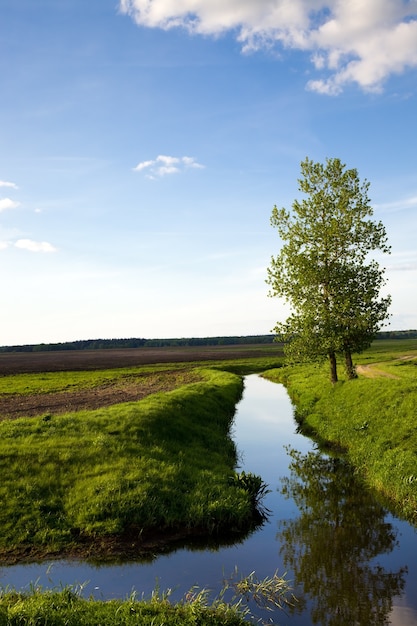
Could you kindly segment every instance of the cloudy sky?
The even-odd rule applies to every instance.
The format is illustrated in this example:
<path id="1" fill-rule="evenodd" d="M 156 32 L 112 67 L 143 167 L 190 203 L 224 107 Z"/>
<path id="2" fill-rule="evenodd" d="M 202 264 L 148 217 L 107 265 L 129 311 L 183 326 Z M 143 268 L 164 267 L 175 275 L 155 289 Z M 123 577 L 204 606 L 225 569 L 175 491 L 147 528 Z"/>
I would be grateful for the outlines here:
<path id="1" fill-rule="evenodd" d="M 279 252 L 280 240 L 268 221 L 274 204 L 290 208 L 293 200 L 300 197 L 297 184 L 301 162 L 306 156 L 318 162 L 336 156 L 371 183 L 370 192 L 375 218 L 385 223 L 393 254 L 382 259 L 393 300 L 390 329 L 417 328 L 417 101 L 417 0 L 45 0 L 2 0 L 0 28 L 0 263 L 2 294 L 0 313 L 0 345 L 63 341 L 104 337 L 174 337 L 265 334 L 288 312 L 279 300 L 267 297 L 266 270 L 271 256 Z"/>

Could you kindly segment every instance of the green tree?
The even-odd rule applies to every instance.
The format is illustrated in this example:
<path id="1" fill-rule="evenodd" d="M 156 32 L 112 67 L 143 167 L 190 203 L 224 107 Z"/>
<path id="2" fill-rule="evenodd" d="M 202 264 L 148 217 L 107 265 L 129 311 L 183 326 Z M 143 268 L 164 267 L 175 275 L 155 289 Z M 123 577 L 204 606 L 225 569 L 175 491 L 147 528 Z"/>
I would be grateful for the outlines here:
<path id="1" fill-rule="evenodd" d="M 352 358 L 352 352 L 361 352 L 369 346 L 388 315 L 390 296 L 380 297 L 380 289 L 385 283 L 384 272 L 375 260 L 370 259 L 370 254 L 378 250 L 389 254 L 386 231 L 382 223 L 371 219 L 373 212 L 368 195 L 369 184 L 366 180 L 361 184 L 356 169 L 348 169 L 338 158 L 327 159 L 325 164 L 316 163 L 307 158 L 302 163 L 298 189 L 308 197 L 292 202 L 292 212 L 274 207 L 270 223 L 276 228 L 283 243 L 280 253 L 271 259 L 267 282 L 271 287 L 270 295 L 282 298 L 290 304 L 292 312 L 285 322 L 277 324 L 274 330 L 287 344 L 287 355 L 294 360 L 318 360 L 327 357 L 329 361 L 331 382 L 337 382 L 337 354 L 343 354 L 348 377 L 353 378 L 355 374 Z"/>

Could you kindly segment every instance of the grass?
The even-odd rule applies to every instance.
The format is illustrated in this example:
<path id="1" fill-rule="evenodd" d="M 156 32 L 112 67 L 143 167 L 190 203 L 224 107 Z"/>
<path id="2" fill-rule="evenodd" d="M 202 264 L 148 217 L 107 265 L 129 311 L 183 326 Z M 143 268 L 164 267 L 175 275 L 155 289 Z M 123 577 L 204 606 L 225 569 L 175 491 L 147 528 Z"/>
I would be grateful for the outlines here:
<path id="1" fill-rule="evenodd" d="M 296 602 L 288 582 L 276 573 L 271 577 L 259 580 L 253 571 L 249 576 L 236 579 L 236 572 L 229 580 L 225 580 L 223 587 L 218 596 L 210 601 L 210 593 L 204 589 L 193 588 L 187 593 L 182 601 L 172 604 L 169 599 L 170 591 L 161 594 L 158 590 L 154 592 L 149 600 L 137 598 L 135 593 L 125 600 L 120 599 L 105 601 L 82 597 L 82 586 L 77 588 L 70 587 L 48 590 L 33 586 L 29 592 L 24 593 L 11 590 L 0 590 L 0 626 L 36 626 L 40 625 L 59 626 L 98 626 L 102 624 L 110 626 L 242 626 L 249 621 L 253 623 L 272 623 L 271 618 L 264 622 L 255 616 L 249 605 L 251 601 L 259 608 L 270 613 L 283 610 Z"/>
<path id="2" fill-rule="evenodd" d="M 196 368 L 207 368 L 232 372 L 242 375 L 281 366 L 283 360 L 282 356 L 231 359 L 208 362 L 192 362 L 157 364 L 146 366 L 74 371 L 62 371 L 0 375 L 0 397 L 67 392 L 74 392 L 87 389 L 91 389 L 128 380 L 133 380 L 139 384 L 149 376 L 158 376 L 162 379 L 169 377 L 174 373 L 178 377 L 190 370 L 196 370 Z"/>
<path id="3" fill-rule="evenodd" d="M 219 601 L 213 606 L 207 606 L 204 594 L 200 594 L 188 602 L 171 604 L 167 597 L 155 594 L 150 601 L 138 600 L 134 596 L 126 600 L 97 601 L 83 598 L 68 587 L 62 590 L 42 592 L 36 589 L 28 595 L 9 591 L 0 595 L 0 626 L 37 626 L 42 623 L 51 626 L 96 626 L 102 624 L 109 626 L 197 626 L 242 626 L 247 623 L 238 607 Z"/>
<path id="4" fill-rule="evenodd" d="M 237 359 L 208 363 L 170 364 L 108 370 L 13 375 L 0 377 L 0 397 L 13 397 L 13 402 L 41 395 L 75 393 L 131 381 L 139 386 L 151 379 L 170 391 L 153 394 L 138 402 L 122 403 L 110 407 L 62 414 L 45 414 L 0 422 L 0 468 L 2 479 L 0 486 L 0 559 L 5 562 L 70 555 L 91 548 L 95 557 L 108 555 L 108 545 L 126 550 L 123 538 L 140 540 L 150 533 L 153 552 L 152 533 L 170 536 L 170 530 L 186 534 L 200 532 L 206 537 L 227 531 L 239 538 L 261 518 L 263 494 L 267 491 L 261 478 L 248 473 L 236 474 L 236 448 L 229 435 L 236 404 L 242 393 L 242 375 L 281 365 L 281 358 L 267 357 L 252 359 Z M 282 577 L 257 581 L 254 571 L 247 579 L 227 583 L 226 589 L 236 591 L 232 602 L 226 602 L 221 596 L 209 605 L 207 592 L 194 590 L 181 602 L 172 606 L 167 595 L 154 594 L 150 600 L 127 599 L 104 602 L 85 598 L 70 588 L 46 591 L 35 588 L 28 593 L 0 589 L 0 626 L 47 624 L 76 626 L 132 624 L 153 625 L 243 626 L 252 615 L 246 604 L 251 598 L 264 609 L 275 610 L 286 605 L 289 586 Z"/>
<path id="5" fill-rule="evenodd" d="M 197 532 L 208 535 L 224 531 L 243 532 L 253 520 L 253 494 L 235 479 L 236 448 L 228 433 L 236 406 L 242 392 L 242 377 L 223 371 L 197 369 L 201 381 L 182 386 L 170 392 L 153 394 L 139 402 L 123 403 L 103 409 L 4 421 L 0 423 L 0 468 L 2 479 L 0 486 L 0 558 L 40 557 L 71 552 L 79 546 L 93 545 L 96 553 L 100 550 L 100 542 L 116 536 L 140 539 L 156 531 L 161 535 L 180 530 L 185 535 Z M 58 386 L 55 379 L 52 385 L 55 391 Z"/>
<path id="6" fill-rule="evenodd" d="M 0 376 L 0 396 L 19 396 L 65 392 L 74 392 L 132 380 L 139 383 L 144 379 L 150 376 L 157 376 L 164 377 L 174 366 L 170 365 L 160 365 L 125 368 L 117 368 L 102 370 L 68 371 L 15 374 Z M 189 368 L 179 364 L 174 368 L 177 375 Z"/>
<path id="7" fill-rule="evenodd" d="M 357 358 L 357 363 L 372 368 L 364 375 L 360 374 L 358 379 L 347 381 L 340 372 L 340 382 L 332 386 L 328 381 L 327 366 L 299 366 L 270 371 L 265 374 L 268 379 L 284 382 L 296 407 L 296 416 L 305 432 L 312 435 L 323 445 L 343 452 L 351 463 L 365 479 L 367 484 L 385 497 L 397 514 L 417 524 L 417 431 L 416 420 L 417 398 L 417 341 L 402 341 L 376 342 L 369 351 Z"/>
<path id="8" fill-rule="evenodd" d="M 272 357 L 263 357 L 244 359 L 235 359 L 231 360 L 217 361 L 210 363 L 210 368 L 231 372 L 242 376 L 254 373 L 259 373 L 272 368 L 278 368 L 282 366 L 284 361 L 283 355 Z"/>

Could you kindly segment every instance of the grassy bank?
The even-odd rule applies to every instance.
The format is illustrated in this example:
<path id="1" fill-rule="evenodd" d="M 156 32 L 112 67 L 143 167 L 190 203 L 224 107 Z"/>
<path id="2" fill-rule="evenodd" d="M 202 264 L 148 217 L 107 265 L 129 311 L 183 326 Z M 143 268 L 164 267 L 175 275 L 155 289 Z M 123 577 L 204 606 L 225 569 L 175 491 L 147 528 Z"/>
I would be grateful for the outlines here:
<path id="1" fill-rule="evenodd" d="M 43 592 L 35 591 L 29 594 L 22 594 L 14 592 L 0 594 L 0 626 L 32 626 L 43 624 L 54 626 L 96 626 L 102 624 L 109 626 L 160 626 L 167 625 L 196 626 L 242 626 L 247 623 L 242 612 L 235 606 L 220 602 L 209 608 L 203 594 L 186 603 L 171 604 L 166 598 L 155 595 L 150 601 L 140 601 L 133 597 L 127 600 L 96 601 L 91 599 L 84 599 L 70 589 L 64 589 L 60 591 Z"/>
<path id="2" fill-rule="evenodd" d="M 83 556 L 122 552 L 128 544 L 135 554 L 162 538 L 179 537 L 196 534 L 212 535 L 227 530 L 237 534 L 248 528 L 253 520 L 254 493 L 247 481 L 235 480 L 236 451 L 228 431 L 243 387 L 241 378 L 229 372 L 196 369 L 195 373 L 202 380 L 184 385 L 170 392 L 150 395 L 139 402 L 121 403 L 106 408 L 55 415 L 49 414 L 0 422 L 0 464 L 2 480 L 0 486 L 0 560 L 40 558 L 81 552 Z M 49 375 L 43 381 L 49 391 L 64 385 Z M 36 382 L 38 394 L 42 386 L 38 376 Z M 81 386 L 87 384 L 80 374 Z M 75 378 L 64 383 L 74 385 Z"/>
<path id="3" fill-rule="evenodd" d="M 357 359 L 359 375 L 358 379 L 349 381 L 344 379 L 342 370 L 339 383 L 332 385 L 328 382 L 327 366 L 298 366 L 269 371 L 264 375 L 271 380 L 284 382 L 295 405 L 297 418 L 306 433 L 311 434 L 322 444 L 343 452 L 349 460 L 365 479 L 368 485 L 388 499 L 397 514 L 417 524 L 417 427 L 416 422 L 417 400 L 417 345 L 415 341 L 401 342 L 392 342 L 375 342 L 371 349 Z"/>

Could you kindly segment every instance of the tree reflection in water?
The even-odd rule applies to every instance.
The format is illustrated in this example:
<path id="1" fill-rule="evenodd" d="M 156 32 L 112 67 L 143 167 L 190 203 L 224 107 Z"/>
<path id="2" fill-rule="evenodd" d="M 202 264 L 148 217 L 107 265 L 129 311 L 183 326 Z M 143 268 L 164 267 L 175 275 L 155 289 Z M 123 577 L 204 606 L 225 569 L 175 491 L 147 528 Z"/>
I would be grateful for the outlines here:
<path id="1" fill-rule="evenodd" d="M 285 566 L 294 571 L 294 584 L 299 590 L 298 612 L 310 604 L 312 623 L 324 626 L 380 626 L 389 624 L 388 616 L 392 608 L 393 598 L 403 591 L 405 583 L 406 566 L 395 572 L 388 571 L 377 562 L 378 555 L 391 552 L 397 544 L 395 527 L 385 521 L 385 511 L 358 479 L 353 470 L 344 460 L 325 456 L 317 452 L 310 452 L 305 455 L 291 448 L 288 452 L 292 458 L 289 476 L 282 479 L 282 494 L 287 498 L 293 498 L 300 512 L 299 517 L 279 522 L 277 537 L 282 547 L 281 552 Z"/>

